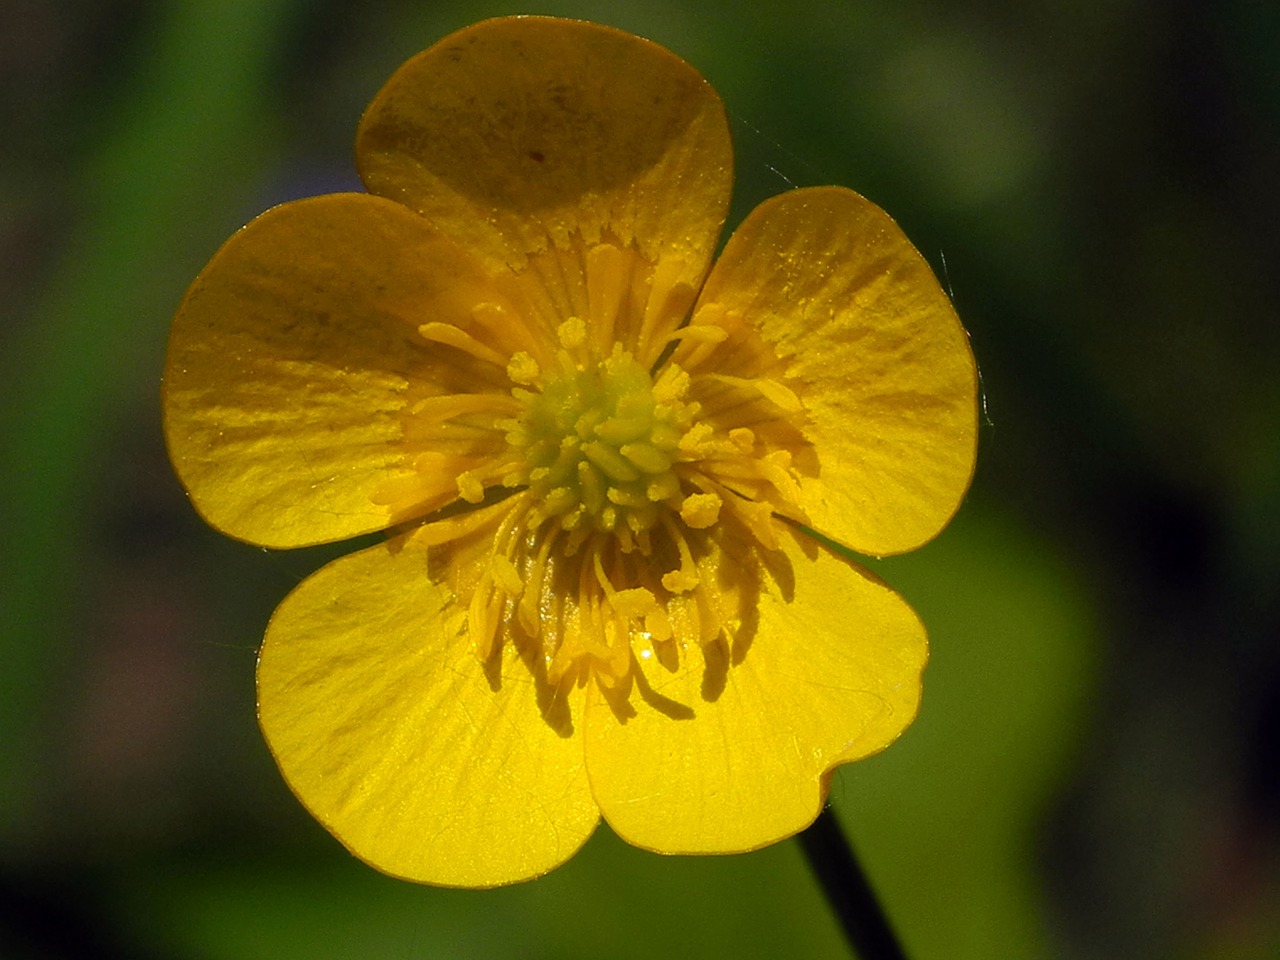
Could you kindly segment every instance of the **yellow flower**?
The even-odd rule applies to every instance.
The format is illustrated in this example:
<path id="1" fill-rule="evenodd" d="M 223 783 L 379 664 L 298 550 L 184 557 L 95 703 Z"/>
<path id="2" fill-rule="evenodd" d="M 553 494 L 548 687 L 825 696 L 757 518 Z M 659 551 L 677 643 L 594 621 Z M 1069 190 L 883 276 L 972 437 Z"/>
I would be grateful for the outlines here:
<path id="1" fill-rule="evenodd" d="M 711 263 L 728 204 L 733 160 L 722 102 L 697 72 L 663 48 L 611 28 L 543 17 L 488 20 L 448 37 L 404 65 L 368 107 L 357 136 L 358 167 L 370 193 L 321 196 L 273 208 L 231 238 L 194 282 L 174 321 L 165 376 L 165 425 L 172 460 L 198 511 L 221 532 L 269 548 L 300 547 L 389 529 L 389 540 L 329 563 L 286 597 L 267 629 L 258 667 L 259 722 L 285 778 L 309 811 L 359 857 L 392 875 L 438 884 L 487 887 L 539 875 L 571 857 L 603 817 L 628 842 L 667 854 L 753 850 L 804 829 L 820 811 L 832 768 L 885 748 L 915 717 L 927 642 L 917 615 L 891 590 L 824 541 L 876 556 L 911 550 L 934 536 L 955 512 L 971 477 L 975 447 L 975 369 L 964 332 L 926 263 L 882 210 L 843 187 L 792 190 L 757 207 Z"/>

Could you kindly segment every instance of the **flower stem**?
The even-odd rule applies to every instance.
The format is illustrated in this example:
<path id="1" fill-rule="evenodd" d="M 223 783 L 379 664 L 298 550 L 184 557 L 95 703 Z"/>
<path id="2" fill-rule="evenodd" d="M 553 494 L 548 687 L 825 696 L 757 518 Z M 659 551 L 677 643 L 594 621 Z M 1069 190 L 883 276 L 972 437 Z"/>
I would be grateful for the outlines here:
<path id="1" fill-rule="evenodd" d="M 797 837 L 803 851 L 859 960 L 906 960 L 906 956 L 883 911 L 857 859 L 853 849 L 830 807 L 824 808 L 814 823 Z"/>

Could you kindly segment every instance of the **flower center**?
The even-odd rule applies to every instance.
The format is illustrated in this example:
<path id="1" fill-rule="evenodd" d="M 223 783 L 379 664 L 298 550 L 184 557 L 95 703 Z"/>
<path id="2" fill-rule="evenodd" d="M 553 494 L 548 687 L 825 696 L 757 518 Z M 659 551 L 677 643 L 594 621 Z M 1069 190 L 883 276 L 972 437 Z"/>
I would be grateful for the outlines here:
<path id="1" fill-rule="evenodd" d="M 672 670 L 689 649 L 732 638 L 752 617 L 757 575 L 779 543 L 779 516 L 803 521 L 798 484 L 807 451 L 796 424 L 802 413 L 800 399 L 781 381 L 701 370 L 695 382 L 688 372 L 724 339 L 725 324 L 678 325 L 659 321 L 689 298 L 672 298 L 671 268 L 642 269 L 641 261 L 608 243 L 587 249 L 584 315 L 558 319 L 552 344 L 529 337 L 530 352 L 503 353 L 454 326 L 426 323 L 419 333 L 483 363 L 504 364 L 509 390 L 424 396 L 409 403 L 406 436 L 422 444 L 409 475 L 379 495 L 408 516 L 456 497 L 476 506 L 426 524 L 416 534 L 435 551 L 428 561 L 466 606 L 466 629 L 482 662 L 504 643 L 516 644 L 532 668 L 553 685 L 592 678 L 605 688 L 625 689 L 636 663 L 650 659 Z M 476 332 L 520 327 L 499 305 L 477 307 Z"/>
<path id="2" fill-rule="evenodd" d="M 630 354 L 617 345 L 604 361 L 574 361 L 566 350 L 560 354 L 560 369 L 543 376 L 525 354 L 514 357 L 509 367 L 513 380 L 536 386 L 535 390 L 517 388 L 513 393 L 523 405 L 522 416 L 506 423 L 508 442 L 517 453 L 521 468 L 503 480 L 509 486 L 526 486 L 537 502 L 528 520 L 532 527 L 549 521 L 570 534 L 566 545 L 571 553 L 592 533 L 612 534 L 626 553 L 637 547 L 648 553 L 650 531 L 668 508 L 679 512 L 684 498 L 676 467 L 682 457 L 681 444 L 694 422 L 700 405 L 682 399 L 689 379 L 680 368 L 669 364 L 656 381 Z M 572 319 L 561 325 L 560 341 L 573 346 L 580 321 Z"/>
<path id="3" fill-rule="evenodd" d="M 657 385 L 631 355 L 616 347 L 610 358 L 598 363 L 564 371 L 546 379 L 539 393 L 521 392 L 526 411 L 508 435 L 508 441 L 524 454 L 525 482 L 539 502 L 535 522 L 553 519 L 566 531 L 614 533 L 626 544 L 653 527 L 665 506 L 679 507 L 680 480 L 672 468 L 679 456 L 679 445 L 696 412 L 696 405 L 680 401 L 674 389 L 679 376 L 663 378 Z"/>

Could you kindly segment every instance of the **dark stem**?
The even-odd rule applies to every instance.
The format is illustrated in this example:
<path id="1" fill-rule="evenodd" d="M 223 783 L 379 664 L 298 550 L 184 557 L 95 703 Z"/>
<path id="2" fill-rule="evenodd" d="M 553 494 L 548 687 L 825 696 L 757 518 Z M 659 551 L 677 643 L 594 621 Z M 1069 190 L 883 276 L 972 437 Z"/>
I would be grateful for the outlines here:
<path id="1" fill-rule="evenodd" d="M 826 807 L 811 826 L 798 836 L 801 847 L 848 939 L 860 960 L 906 960 L 906 956 L 856 858 L 853 849 L 830 807 Z"/>

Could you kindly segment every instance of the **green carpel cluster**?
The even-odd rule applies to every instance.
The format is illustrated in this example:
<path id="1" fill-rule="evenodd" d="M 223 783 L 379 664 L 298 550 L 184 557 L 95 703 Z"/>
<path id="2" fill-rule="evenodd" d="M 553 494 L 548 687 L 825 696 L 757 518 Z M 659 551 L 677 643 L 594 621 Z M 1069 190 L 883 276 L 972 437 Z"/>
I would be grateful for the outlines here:
<path id="1" fill-rule="evenodd" d="M 526 403 L 525 411 L 509 435 L 509 442 L 523 450 L 526 484 L 539 500 L 538 521 L 555 518 L 563 529 L 620 533 L 629 544 L 631 534 L 640 534 L 654 526 L 664 509 L 680 507 L 681 485 L 673 467 L 678 458 L 680 443 L 696 411 L 696 405 L 683 402 L 669 377 L 656 384 L 631 355 L 617 347 L 609 358 L 546 378 L 539 391 L 515 391 Z"/>

